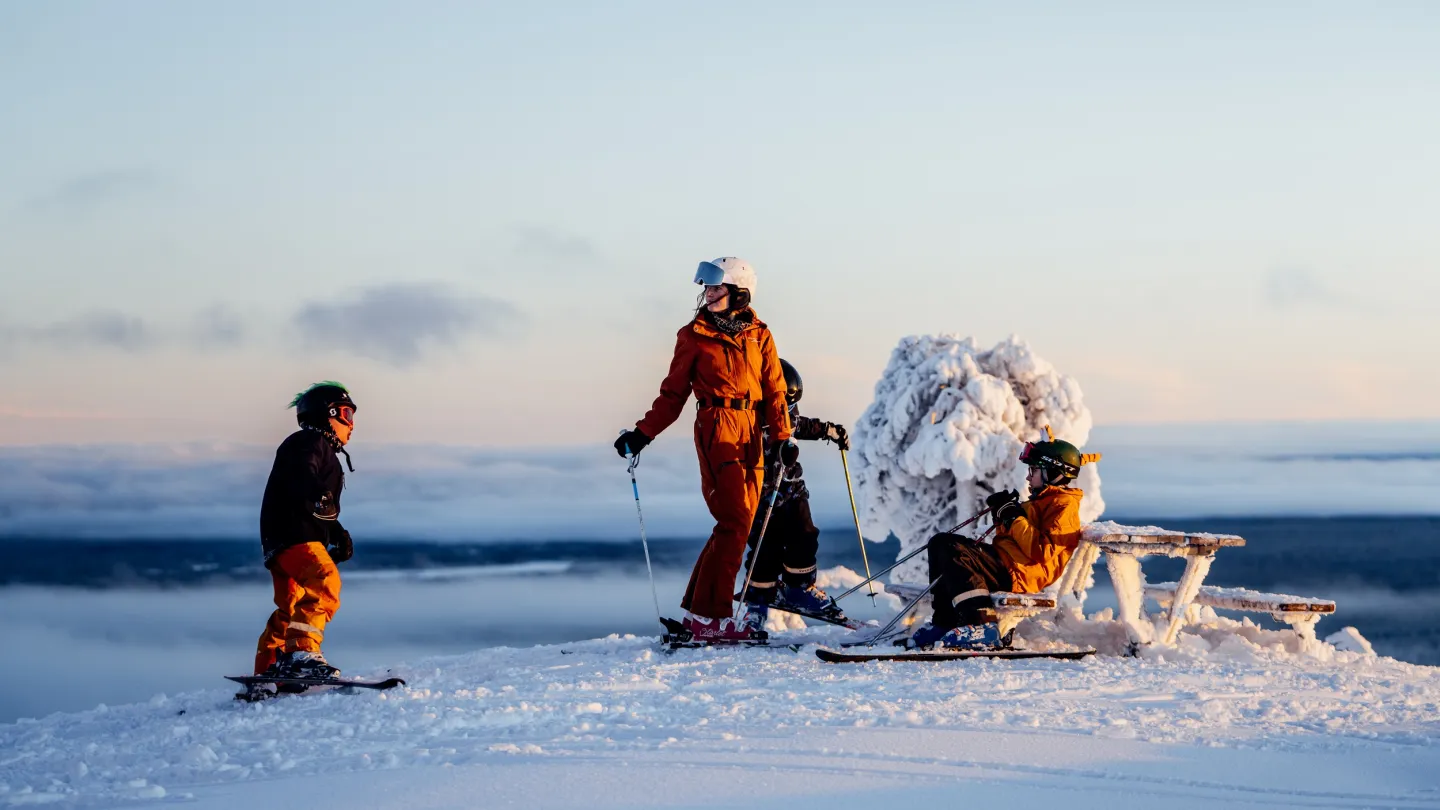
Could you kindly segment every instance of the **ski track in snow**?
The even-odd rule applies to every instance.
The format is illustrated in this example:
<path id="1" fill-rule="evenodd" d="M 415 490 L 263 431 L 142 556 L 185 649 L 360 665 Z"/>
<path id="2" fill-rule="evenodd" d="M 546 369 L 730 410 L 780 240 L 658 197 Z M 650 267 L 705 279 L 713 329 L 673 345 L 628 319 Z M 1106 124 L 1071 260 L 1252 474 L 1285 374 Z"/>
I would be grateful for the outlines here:
<path id="1" fill-rule="evenodd" d="M 790 773 L 886 773 L 921 791 L 929 778 L 1025 779 L 1033 787 L 1054 783 L 1072 791 L 1121 779 L 1129 792 L 1221 797 L 1264 804 L 1268 790 L 1305 806 L 1438 806 L 1440 792 L 1401 780 L 1356 793 L 1353 780 L 1333 789 L 1228 785 L 1224 777 L 1071 762 L 1048 753 L 1052 748 L 1169 750 L 1168 744 L 1265 753 L 1269 756 L 1414 757 L 1415 777 L 1440 765 L 1440 670 L 1332 648 L 1300 655 L 1279 644 L 1263 646 L 1232 632 L 1208 650 L 1199 635 L 1177 649 L 1147 652 L 1137 659 L 1103 654 L 1081 661 L 1032 660 L 830 665 L 815 659 L 813 642 L 843 638 L 842 629 L 819 628 L 786 637 L 812 642 L 801 648 L 683 650 L 667 655 L 650 638 L 620 637 L 534 648 L 496 648 L 350 676 L 399 675 L 411 686 L 384 693 L 309 695 L 250 705 L 231 701 L 232 689 L 218 688 L 0 726 L 0 805 L 104 806 L 205 796 L 220 786 L 454 765 L 490 768 L 509 762 L 580 767 L 588 776 L 617 766 L 727 768 L 780 764 Z M 991 743 L 1020 738 L 1021 756 L 996 760 Z M 529 778 L 502 768 L 514 791 Z M 1034 756 L 1023 740 L 1043 740 L 1044 757 Z M 575 784 L 577 805 L 595 793 Z M 546 784 L 566 784 L 563 767 Z M 430 783 L 418 770 L 406 779 Z"/>

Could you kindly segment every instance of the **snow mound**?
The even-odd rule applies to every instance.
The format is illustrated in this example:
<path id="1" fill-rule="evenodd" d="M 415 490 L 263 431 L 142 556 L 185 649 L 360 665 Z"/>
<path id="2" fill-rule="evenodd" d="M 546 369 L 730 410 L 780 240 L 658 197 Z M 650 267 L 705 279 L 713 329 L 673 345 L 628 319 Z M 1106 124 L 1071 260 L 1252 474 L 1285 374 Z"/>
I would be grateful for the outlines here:
<path id="1" fill-rule="evenodd" d="M 900 539 L 902 555 L 980 510 L 986 495 L 1007 488 L 1026 493 L 1025 472 L 1017 459 L 1024 442 L 1042 439 L 1047 424 L 1057 437 L 1084 447 L 1093 423 L 1078 383 L 1035 354 L 1028 344 L 1014 336 L 989 349 L 979 349 L 972 338 L 943 335 L 905 337 L 896 347 L 854 434 L 855 482 L 863 529 L 868 536 L 882 540 L 892 533 Z M 1099 477 L 1093 465 L 1086 465 L 1076 485 L 1086 490 L 1080 518 L 1091 522 L 1103 512 Z M 896 568 L 893 581 L 923 584 L 923 559 Z"/>
<path id="2" fill-rule="evenodd" d="M 782 639 L 809 643 L 801 648 L 686 650 L 664 655 L 652 639 L 627 636 L 528 649 L 496 648 L 355 675 L 404 677 L 410 686 L 383 693 L 305 695 L 258 704 L 236 703 L 228 688 L 153 698 L 150 702 L 0 725 L 0 806 L 51 803 L 107 807 L 158 799 L 183 800 L 222 784 L 249 783 L 271 792 L 277 779 L 309 780 L 331 774 L 525 761 L 583 767 L 601 761 L 703 760 L 804 738 L 824 763 L 828 750 L 864 745 L 866 731 L 1052 734 L 1044 749 L 1078 737 L 1317 752 L 1381 743 L 1427 749 L 1440 745 L 1440 670 L 1328 647 L 1326 655 L 1290 653 L 1276 632 L 1218 619 L 1201 635 L 1183 634 L 1180 647 L 1130 658 L 1102 655 L 1083 660 L 974 661 L 916 664 L 829 665 L 815 659 L 813 643 L 845 637 L 839 628 L 814 629 Z M 1108 647 L 1119 627 L 1095 617 L 1063 628 L 1032 620 L 1021 627 L 1027 646 L 1090 635 Z M 954 733 L 932 745 L 962 745 Z"/>
<path id="3" fill-rule="evenodd" d="M 1340 651 L 1357 653 L 1369 656 L 1375 655 L 1372 645 L 1354 626 L 1347 626 L 1325 638 L 1325 642 Z"/>

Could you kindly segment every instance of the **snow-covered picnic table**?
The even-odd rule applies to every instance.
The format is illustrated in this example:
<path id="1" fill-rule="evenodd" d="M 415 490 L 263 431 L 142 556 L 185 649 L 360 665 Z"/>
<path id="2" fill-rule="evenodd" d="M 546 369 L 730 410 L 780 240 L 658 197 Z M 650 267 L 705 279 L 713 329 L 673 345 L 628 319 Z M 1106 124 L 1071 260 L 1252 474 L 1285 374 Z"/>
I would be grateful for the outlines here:
<path id="1" fill-rule="evenodd" d="M 1088 524 L 1084 527 L 1080 544 L 1058 583 L 1058 592 L 1062 597 L 1069 595 L 1082 606 L 1090 579 L 1089 573 L 1101 551 L 1106 553 L 1106 563 L 1117 598 L 1117 619 L 1125 625 L 1133 642 L 1140 644 L 1158 641 L 1167 645 L 1173 644 L 1190 608 L 1199 593 L 1217 552 L 1223 548 L 1245 546 L 1245 539 L 1235 535 L 1180 532 L 1152 526 L 1126 526 L 1109 520 Z M 1163 635 L 1155 640 L 1153 625 L 1141 620 L 1146 588 L 1139 559 L 1154 555 L 1186 558 L 1185 570 L 1170 596 L 1169 622 Z"/>

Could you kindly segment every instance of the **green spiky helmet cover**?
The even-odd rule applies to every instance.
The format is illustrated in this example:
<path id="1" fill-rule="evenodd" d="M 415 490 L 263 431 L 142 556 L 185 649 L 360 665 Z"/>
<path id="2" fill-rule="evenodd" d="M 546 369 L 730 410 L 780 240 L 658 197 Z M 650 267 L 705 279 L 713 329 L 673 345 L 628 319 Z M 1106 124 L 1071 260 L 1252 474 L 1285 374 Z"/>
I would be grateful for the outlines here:
<path id="1" fill-rule="evenodd" d="M 347 388 L 339 382 L 331 381 L 323 381 L 314 384 L 304 391 L 296 395 L 289 406 L 296 409 L 297 422 L 301 425 L 309 424 L 316 427 L 328 427 L 332 408 L 343 404 L 358 409 Z"/>

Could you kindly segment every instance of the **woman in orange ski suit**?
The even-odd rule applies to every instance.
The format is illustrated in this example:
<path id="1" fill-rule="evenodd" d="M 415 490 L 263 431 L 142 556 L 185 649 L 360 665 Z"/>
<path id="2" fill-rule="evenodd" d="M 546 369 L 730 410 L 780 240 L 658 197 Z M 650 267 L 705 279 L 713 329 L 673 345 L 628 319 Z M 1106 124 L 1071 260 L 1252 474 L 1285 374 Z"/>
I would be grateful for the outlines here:
<path id="1" fill-rule="evenodd" d="M 704 498 L 716 525 L 696 563 L 681 605 L 695 616 L 718 619 L 731 617 L 734 588 L 751 526 L 757 509 L 764 471 L 762 427 L 772 425 L 774 441 L 789 440 L 792 430 L 785 397 L 787 391 L 772 333 L 748 305 L 748 287 L 732 293 L 731 308 L 718 318 L 702 303 L 693 320 L 678 331 L 672 363 L 651 408 L 637 424 L 630 448 L 634 453 L 678 419 L 690 394 L 695 394 L 697 410 L 694 432 Z M 739 260 L 716 259 L 716 265 Z"/>

